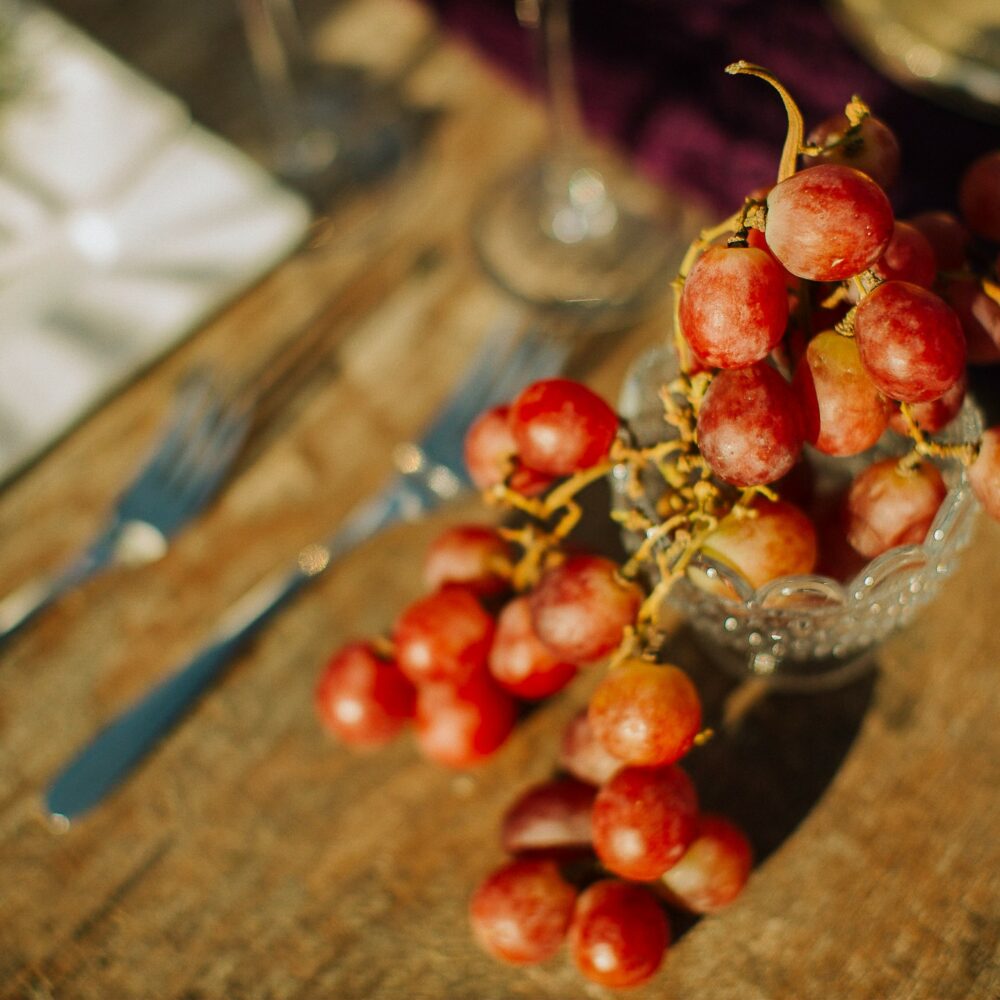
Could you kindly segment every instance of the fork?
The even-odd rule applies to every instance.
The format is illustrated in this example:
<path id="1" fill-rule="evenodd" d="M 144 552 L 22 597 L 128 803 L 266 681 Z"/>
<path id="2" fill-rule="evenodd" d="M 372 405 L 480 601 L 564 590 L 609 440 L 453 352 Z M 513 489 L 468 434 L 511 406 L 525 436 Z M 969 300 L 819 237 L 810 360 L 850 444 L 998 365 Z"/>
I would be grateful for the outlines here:
<path id="1" fill-rule="evenodd" d="M 88 579 L 107 566 L 115 564 L 141 566 L 164 556 L 170 538 L 203 508 L 216 491 L 240 447 L 248 425 L 251 408 L 246 392 L 223 398 L 206 371 L 198 370 L 187 375 L 178 390 L 173 413 L 160 439 L 137 476 L 120 495 L 108 519 L 91 543 L 70 563 L 54 575 L 31 580 L 0 601 L 0 645 L 66 592 Z"/>
<path id="2" fill-rule="evenodd" d="M 569 352 L 569 341 L 552 339 L 544 333 L 530 329 L 522 335 L 510 328 L 501 328 L 489 336 L 466 376 L 417 442 L 397 447 L 394 457 L 398 473 L 383 489 L 354 508 L 326 542 L 307 545 L 299 553 L 294 568 L 264 579 L 229 608 L 200 652 L 107 725 L 54 779 L 44 795 L 46 809 L 57 829 L 67 829 L 71 820 L 98 804 L 132 770 L 230 664 L 239 650 L 299 591 L 354 548 L 397 520 L 413 520 L 471 487 L 463 462 L 463 442 L 466 430 L 481 410 L 508 400 L 526 383 L 561 371 Z"/>

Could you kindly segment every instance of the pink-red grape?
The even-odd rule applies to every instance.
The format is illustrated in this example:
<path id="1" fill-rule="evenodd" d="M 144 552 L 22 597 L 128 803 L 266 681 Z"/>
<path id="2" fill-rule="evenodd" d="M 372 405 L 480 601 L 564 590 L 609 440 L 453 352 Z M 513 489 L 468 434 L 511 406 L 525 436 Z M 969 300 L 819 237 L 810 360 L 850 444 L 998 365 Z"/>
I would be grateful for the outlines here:
<path id="1" fill-rule="evenodd" d="M 950 278 L 944 283 L 943 296 L 956 313 L 966 338 L 968 361 L 974 364 L 991 364 L 1000 360 L 1000 304 L 986 292 L 981 281 L 972 275 Z"/>
<path id="2" fill-rule="evenodd" d="M 686 774 L 675 764 L 663 767 L 625 767 L 601 788 L 595 801 L 593 815 L 594 846 L 600 860 L 608 870 L 626 878 L 642 881 L 656 879 L 680 860 L 696 834 L 698 805 L 694 786 Z"/>
<path id="3" fill-rule="evenodd" d="M 413 716 L 415 707 L 415 691 L 411 683 L 391 660 L 381 658 L 367 642 L 353 642 L 343 647 L 331 658 L 321 675 L 315 693 L 316 706 L 321 720 L 328 730 L 346 744 L 361 747 L 381 746 L 394 738 L 406 722 Z"/>
<path id="4" fill-rule="evenodd" d="M 959 206 L 966 224 L 977 234 L 993 241 L 1000 241 L 1000 149 L 980 156 L 967 167 L 960 181 L 959 194 Z"/>
<path id="5" fill-rule="evenodd" d="M 725 517 L 705 540 L 702 551 L 706 556 L 736 572 L 755 590 L 772 580 L 785 576 L 810 573 L 814 571 L 817 559 L 817 540 L 815 528 L 810 518 L 796 506 L 785 500 L 771 501 L 759 496 L 751 505 L 751 516 L 735 512 Z M 700 588 L 725 598 L 739 599 L 739 595 L 728 581 L 720 577 L 711 577 L 693 567 L 687 574 Z"/>
<path id="6" fill-rule="evenodd" d="M 670 942 L 669 926 L 660 904 L 646 888 L 606 878 L 593 884 L 579 896 L 569 931 L 569 947 L 574 963 L 586 978 L 602 986 L 616 988 L 635 986 L 649 979 L 658 970 Z"/>
<path id="7" fill-rule="evenodd" d="M 446 584 L 459 584 L 482 596 L 491 596 L 504 592 L 509 586 L 511 557 L 508 544 L 493 527 L 476 524 L 463 524 L 448 528 L 431 543 L 425 556 L 423 571 L 424 581 L 429 590 L 436 590 Z"/>
<path id="8" fill-rule="evenodd" d="M 508 863 L 488 876 L 475 892 L 470 902 L 470 921 L 476 940 L 492 956 L 508 963 L 520 965 L 540 962 L 556 954 L 566 937 L 577 898 L 575 889 L 563 879 L 557 867 L 552 861 L 541 859 L 518 859 Z"/>
<path id="9" fill-rule="evenodd" d="M 737 826 L 724 817 L 712 814 L 703 814 L 699 819 L 697 836 L 681 860 L 661 877 L 671 902 L 695 913 L 703 914 L 716 912 L 726 907 L 740 894 L 748 879 L 752 865 L 752 851 L 746 836 Z"/>
<path id="10" fill-rule="evenodd" d="M 513 729 L 516 719 L 516 705 L 512 697 L 497 686 L 488 675 L 479 674 L 459 686 L 441 682 L 424 684 L 418 688 L 415 724 L 415 734 L 419 748 L 428 759 L 453 768 L 465 768 L 476 764 L 493 754 L 505 741 Z"/>
<path id="11" fill-rule="evenodd" d="M 560 854 L 591 847 L 592 841 L 592 812 L 596 791 L 594 787 L 573 778 L 556 778 L 528 788 L 505 812 L 501 827 L 502 844 L 505 851 L 512 854 L 528 851 L 542 851 Z"/>
<path id="12" fill-rule="evenodd" d="M 973 492 L 989 516 L 995 520 L 1000 520 L 1000 428 L 994 427 L 989 429 L 983 434 L 979 454 L 967 471 L 968 479 Z"/>
<path id="13" fill-rule="evenodd" d="M 739 368 L 765 358 L 781 339 L 788 319 L 788 299 L 782 270 L 765 251 L 751 247 L 717 247 L 707 250 L 695 264 L 684 283 L 679 304 L 681 330 L 697 357 L 715 367 Z"/>
<path id="14" fill-rule="evenodd" d="M 948 489 L 937 467 L 929 462 L 923 462 L 914 469 L 901 470 L 898 460 L 890 458 L 872 464 L 858 474 L 853 481 L 847 495 L 846 506 L 847 520 L 846 524 L 847 538 L 853 548 L 866 558 L 871 559 L 895 546 L 922 543 Z"/>
<path id="15" fill-rule="evenodd" d="M 564 730 L 560 744 L 558 760 L 561 767 L 580 780 L 595 786 L 603 784 L 626 765 L 623 761 L 610 753 L 594 731 L 587 708 L 579 711 L 569 722 Z"/>
<path id="16" fill-rule="evenodd" d="M 934 399 L 942 395 L 961 377 L 966 361 L 965 340 L 957 314 L 933 292 L 907 282 L 889 281 L 877 287 L 858 304 L 855 319 L 855 336 L 861 360 L 875 385 L 887 396 L 905 402 L 919 402 Z"/>
<path id="17" fill-rule="evenodd" d="M 936 277 L 937 265 L 935 253 L 930 243 L 921 231 L 911 224 L 905 222 L 895 221 L 891 240 L 882 255 L 872 267 L 873 272 L 884 281 L 893 280 L 904 280 L 928 289 L 932 286 Z"/>
<path id="18" fill-rule="evenodd" d="M 593 731 L 604 746 L 614 757 L 633 765 L 663 765 L 673 763 L 687 753 L 701 727 L 702 714 L 700 699 L 693 683 L 683 671 L 669 664 L 659 665 L 638 659 L 629 659 L 609 672 L 591 697 L 588 714 Z"/>
<path id="19" fill-rule="evenodd" d="M 828 118 L 809 133 L 807 144 L 827 147 L 814 158 L 821 162 L 843 164 L 861 171 L 870 177 L 883 188 L 889 188 L 898 177 L 901 157 L 899 144 L 893 131 L 880 119 L 868 114 L 853 131 L 846 114 L 841 113 Z"/>
<path id="20" fill-rule="evenodd" d="M 769 246 L 780 262 L 793 274 L 816 281 L 839 281 L 860 273 L 877 261 L 889 243 L 893 226 L 892 209 L 884 192 L 871 178 L 857 170 L 840 164 L 821 164 L 803 170 L 778 183 L 768 194 L 765 232 Z"/>
<path id="21" fill-rule="evenodd" d="M 856 342 L 831 330 L 819 334 L 811 340 L 795 371 L 793 386 L 801 408 L 805 439 L 823 453 L 838 456 L 859 454 L 876 443 L 886 428 L 891 412 L 890 404 L 872 381 L 863 365 Z"/>
<path id="22" fill-rule="evenodd" d="M 572 663 L 587 663 L 596 661 L 609 653 L 620 643 L 624 628 L 633 623 L 641 601 L 641 593 L 636 585 L 619 577 L 616 563 L 603 557 L 591 555 L 575 555 L 545 573 L 530 598 L 532 618 L 536 634 L 558 657 Z"/>
<path id="23" fill-rule="evenodd" d="M 947 426 L 961 410 L 967 390 L 967 378 L 964 372 L 958 381 L 942 396 L 934 400 L 910 405 L 911 414 L 921 429 L 926 433 L 933 434 Z M 900 410 L 895 410 L 890 418 L 890 427 L 898 433 L 906 435 L 907 431 L 906 422 Z"/>
<path id="24" fill-rule="evenodd" d="M 796 398 L 791 387 L 779 373 L 765 363 L 758 363 L 745 369 L 720 371 L 714 378 L 702 403 L 697 420 L 698 443 L 703 456 L 715 474 L 728 483 L 741 486 L 766 484 L 777 480 L 791 469 L 798 457 L 802 446 L 802 421 Z"/>
<path id="25" fill-rule="evenodd" d="M 935 257 L 936 269 L 945 272 L 961 270 L 966 265 L 970 234 L 962 223 L 954 214 L 944 211 L 928 211 L 917 214 L 908 220 L 911 225 L 924 235 L 931 246 Z"/>
<path id="26" fill-rule="evenodd" d="M 562 689 L 574 678 L 577 672 L 576 666 L 559 658 L 538 636 L 533 625 L 530 602 L 528 596 L 520 596 L 509 601 L 500 613 L 488 660 L 489 669 L 496 681 L 515 696 L 531 700 L 546 697 Z"/>
<path id="27" fill-rule="evenodd" d="M 606 457 L 617 433 L 618 417 L 602 398 L 579 382 L 561 378 L 553 378 L 535 382 L 524 389 L 512 403 L 508 418 L 519 456 L 525 465 L 547 476 L 562 477 L 595 465 Z"/>
<path id="28" fill-rule="evenodd" d="M 485 667 L 494 632 L 494 621 L 470 590 L 450 584 L 409 605 L 398 618 L 393 635 L 397 662 L 405 674 L 416 684 L 432 681 L 444 681 L 460 684 Z"/>
<path id="29" fill-rule="evenodd" d="M 508 422 L 509 406 L 499 405 L 482 412 L 472 423 L 466 433 L 464 441 L 464 455 L 466 468 L 473 483 L 481 491 L 502 483 L 516 456 L 517 447 Z"/>

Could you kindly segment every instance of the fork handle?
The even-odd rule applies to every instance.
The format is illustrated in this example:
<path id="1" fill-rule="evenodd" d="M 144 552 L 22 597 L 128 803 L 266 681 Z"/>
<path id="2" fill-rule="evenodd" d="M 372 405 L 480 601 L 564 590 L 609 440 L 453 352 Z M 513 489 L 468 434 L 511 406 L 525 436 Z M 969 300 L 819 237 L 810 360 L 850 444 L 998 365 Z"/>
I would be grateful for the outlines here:
<path id="1" fill-rule="evenodd" d="M 109 532 L 57 574 L 33 578 L 0 600 L 0 646 L 66 592 L 88 579 L 111 560 L 113 549 L 113 534 Z"/>

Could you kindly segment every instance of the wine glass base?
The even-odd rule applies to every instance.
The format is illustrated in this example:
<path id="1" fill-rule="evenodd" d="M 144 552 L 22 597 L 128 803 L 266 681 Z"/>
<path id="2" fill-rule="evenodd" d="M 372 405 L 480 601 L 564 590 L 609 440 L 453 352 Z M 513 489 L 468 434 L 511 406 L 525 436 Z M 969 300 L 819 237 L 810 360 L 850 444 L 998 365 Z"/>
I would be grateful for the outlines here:
<path id="1" fill-rule="evenodd" d="M 513 297 L 536 308 L 569 315 L 589 328 L 611 328 L 638 317 L 665 292 L 681 258 L 681 235 L 666 228 L 670 220 L 660 221 L 652 197 L 633 181 L 585 166 L 575 170 L 561 190 L 551 188 L 551 164 L 541 158 L 500 181 L 488 194 L 473 217 L 473 242 L 480 264 L 491 279 Z"/>

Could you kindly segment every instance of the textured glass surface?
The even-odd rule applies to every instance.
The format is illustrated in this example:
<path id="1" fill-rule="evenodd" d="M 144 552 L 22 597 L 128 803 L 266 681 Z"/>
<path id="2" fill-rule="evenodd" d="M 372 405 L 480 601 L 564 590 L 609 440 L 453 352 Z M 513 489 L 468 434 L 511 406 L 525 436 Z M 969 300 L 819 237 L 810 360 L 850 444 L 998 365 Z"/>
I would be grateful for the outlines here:
<path id="1" fill-rule="evenodd" d="M 969 541 L 978 507 L 965 480 L 964 470 L 955 462 L 941 465 L 949 490 L 923 543 L 894 548 L 866 564 L 852 579 L 842 582 L 820 575 L 783 576 L 754 591 L 740 575 L 702 556 L 693 562 L 709 575 L 724 577 L 744 599 L 737 601 L 711 595 L 684 578 L 672 590 L 668 601 L 681 612 L 711 652 L 727 667 L 769 678 L 787 687 L 823 686 L 846 679 L 865 666 L 866 654 L 897 629 L 907 624 L 933 598 L 956 565 L 959 554 Z M 618 403 L 621 414 L 629 419 L 644 444 L 664 435 L 657 389 L 677 374 L 673 351 L 660 347 L 640 357 L 629 371 Z M 889 430 L 873 450 L 848 459 L 831 459 L 809 449 L 818 489 L 832 490 L 870 462 L 906 450 L 906 441 Z M 981 414 L 970 399 L 960 414 L 936 439 L 956 441 L 975 439 L 982 430 Z M 615 489 L 618 504 L 627 504 L 623 490 Z"/>

